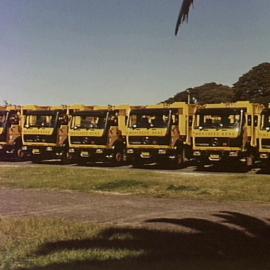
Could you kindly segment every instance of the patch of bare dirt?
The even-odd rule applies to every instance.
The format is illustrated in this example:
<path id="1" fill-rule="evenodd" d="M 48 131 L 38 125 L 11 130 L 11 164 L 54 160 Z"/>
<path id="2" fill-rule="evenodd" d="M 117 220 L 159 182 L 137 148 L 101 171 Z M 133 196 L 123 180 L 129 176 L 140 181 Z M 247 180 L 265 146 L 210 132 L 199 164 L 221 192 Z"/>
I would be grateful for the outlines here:
<path id="1" fill-rule="evenodd" d="M 37 216 L 63 218 L 69 220 L 84 222 L 94 223 L 92 224 L 140 226 L 163 229 L 173 229 L 190 230 L 183 226 L 178 225 L 176 220 L 185 219 L 202 219 L 214 222 L 222 222 L 225 213 L 233 213 L 248 216 L 265 222 L 269 222 L 270 214 L 270 204 L 263 204 L 247 202 L 231 202 L 197 201 L 173 199 L 161 198 L 153 198 L 130 195 L 120 195 L 73 192 L 67 192 L 2 188 L 0 191 L 0 217 L 14 217 Z"/>

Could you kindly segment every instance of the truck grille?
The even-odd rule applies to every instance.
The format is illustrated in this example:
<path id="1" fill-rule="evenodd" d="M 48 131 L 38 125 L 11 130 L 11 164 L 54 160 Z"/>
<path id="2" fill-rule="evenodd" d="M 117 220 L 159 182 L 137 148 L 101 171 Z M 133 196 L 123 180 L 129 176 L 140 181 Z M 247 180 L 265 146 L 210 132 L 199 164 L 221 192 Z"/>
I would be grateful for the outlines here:
<path id="1" fill-rule="evenodd" d="M 262 139 L 262 148 L 269 149 L 270 149 L 270 139 Z"/>
<path id="2" fill-rule="evenodd" d="M 24 140 L 25 142 L 42 143 L 56 143 L 56 136 L 44 135 L 24 135 Z"/>
<path id="3" fill-rule="evenodd" d="M 168 137 L 156 137 L 138 136 L 133 136 L 129 137 L 129 144 L 132 145 L 169 145 L 170 143 L 170 138 Z"/>
<path id="4" fill-rule="evenodd" d="M 78 136 L 72 136 L 70 140 L 71 140 L 71 144 L 75 144 L 90 145 L 107 145 L 107 137 L 92 137 L 86 136 L 88 137 Z"/>
<path id="5" fill-rule="evenodd" d="M 199 138 L 195 138 L 195 146 L 208 147 L 241 147 L 242 143 L 242 139 L 240 137 L 231 139 L 232 138 L 225 138 L 209 137 L 211 138 L 206 137 L 203 137 Z"/>

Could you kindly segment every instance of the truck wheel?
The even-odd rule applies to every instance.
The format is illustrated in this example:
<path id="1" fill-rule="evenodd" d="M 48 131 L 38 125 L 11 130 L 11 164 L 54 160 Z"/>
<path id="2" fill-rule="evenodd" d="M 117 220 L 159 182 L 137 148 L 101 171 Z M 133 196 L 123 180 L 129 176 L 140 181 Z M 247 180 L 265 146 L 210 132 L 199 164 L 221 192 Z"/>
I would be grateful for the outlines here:
<path id="1" fill-rule="evenodd" d="M 90 160 L 86 159 L 81 158 L 77 160 L 77 164 L 81 166 L 87 166 L 89 161 Z"/>
<path id="2" fill-rule="evenodd" d="M 64 164 L 62 165 L 66 164 L 70 164 L 72 159 L 71 155 L 67 152 L 64 152 L 61 158 L 61 164 Z"/>
<path id="3" fill-rule="evenodd" d="M 136 157 L 132 162 L 132 167 L 137 168 L 142 168 L 144 165 L 144 163 L 142 159 L 138 157 Z"/>
<path id="4" fill-rule="evenodd" d="M 40 156 L 32 156 L 31 159 L 32 163 L 39 164 L 37 163 L 41 163 L 42 159 Z"/>
<path id="5" fill-rule="evenodd" d="M 15 157 L 17 160 L 22 161 L 26 159 L 26 155 L 25 154 L 22 150 L 23 149 L 19 148 L 16 150 L 16 157 Z"/>
<path id="6" fill-rule="evenodd" d="M 254 157 L 251 153 L 248 157 L 247 155 L 246 162 L 246 167 L 251 168 L 254 164 Z"/>
<path id="7" fill-rule="evenodd" d="M 116 151 L 114 154 L 114 156 L 113 160 L 114 164 L 120 166 L 118 165 L 122 165 L 124 160 L 124 156 L 123 151 Z"/>
<path id="8" fill-rule="evenodd" d="M 176 158 L 171 162 L 171 166 L 174 170 L 175 169 L 183 168 L 185 163 L 185 153 L 184 149 L 176 154 Z"/>

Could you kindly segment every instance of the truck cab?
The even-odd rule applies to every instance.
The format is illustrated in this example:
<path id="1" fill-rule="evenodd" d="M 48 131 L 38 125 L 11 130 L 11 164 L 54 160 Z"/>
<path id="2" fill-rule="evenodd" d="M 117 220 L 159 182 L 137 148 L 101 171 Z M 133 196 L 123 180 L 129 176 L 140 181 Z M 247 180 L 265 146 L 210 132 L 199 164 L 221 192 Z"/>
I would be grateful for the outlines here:
<path id="1" fill-rule="evenodd" d="M 21 149 L 22 143 L 20 123 L 20 106 L 1 106 L 0 109 L 0 159 L 17 158 L 21 158 Z"/>
<path id="2" fill-rule="evenodd" d="M 65 159 L 67 153 L 68 147 L 67 133 L 68 131 L 68 123 L 67 106 L 39 106 L 31 105 L 29 106 L 22 106 L 22 144 L 23 142 L 22 150 L 24 154 L 30 157 L 34 162 L 49 159 Z"/>
<path id="3" fill-rule="evenodd" d="M 69 132 L 68 136 L 69 144 L 69 158 L 79 163 L 83 163 L 100 161 L 104 162 L 105 161 L 111 162 L 119 165 L 123 162 L 126 149 L 126 123 L 129 106 L 124 105 L 116 106 L 95 106 L 75 105 L 69 107 L 70 117 Z"/>
<path id="4" fill-rule="evenodd" d="M 127 136 L 127 159 L 136 166 L 151 163 L 169 164 L 178 167 L 183 165 L 191 150 L 191 139 L 190 135 L 191 131 L 192 116 L 194 105 L 188 105 L 182 102 L 177 102 L 172 104 L 164 104 L 145 106 L 138 106 L 132 107 L 129 114 Z"/>
<path id="5" fill-rule="evenodd" d="M 270 159 L 270 105 L 263 107 L 265 108 L 261 110 L 260 118 L 259 116 L 259 122 L 256 135 L 258 143 L 258 148 L 259 158 L 263 161 L 269 161 Z"/>
<path id="6" fill-rule="evenodd" d="M 193 157 L 202 164 L 232 160 L 245 161 L 248 167 L 252 165 L 256 156 L 256 149 L 257 145 L 255 133 L 260 106 L 261 105 L 243 101 L 243 102 L 200 105 L 196 107 L 192 129 L 193 149 Z"/>

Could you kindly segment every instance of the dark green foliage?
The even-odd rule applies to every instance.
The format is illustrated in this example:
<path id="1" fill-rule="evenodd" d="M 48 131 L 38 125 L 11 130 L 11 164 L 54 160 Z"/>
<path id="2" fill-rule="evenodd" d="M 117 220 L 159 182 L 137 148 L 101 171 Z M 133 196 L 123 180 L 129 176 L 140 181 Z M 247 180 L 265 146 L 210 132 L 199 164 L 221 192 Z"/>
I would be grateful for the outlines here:
<path id="1" fill-rule="evenodd" d="M 235 83 L 233 88 L 235 93 L 234 100 L 249 100 L 253 102 L 266 103 L 270 103 L 270 63 L 263 63 L 251 69 L 250 71 L 239 78 L 238 82 Z"/>
<path id="2" fill-rule="evenodd" d="M 233 91 L 231 87 L 219 84 L 212 82 L 213 83 L 208 83 L 198 87 L 190 88 L 184 91 L 177 94 L 173 97 L 165 101 L 165 102 L 172 103 L 178 101 L 180 101 L 187 102 L 188 96 L 188 90 L 190 93 L 192 98 L 191 103 L 195 103 L 194 102 L 196 98 L 197 102 L 202 104 L 205 103 L 214 103 L 229 102 L 232 100 L 233 96 Z"/>
<path id="3" fill-rule="evenodd" d="M 175 96 L 168 99 L 164 102 L 171 103 L 179 101 L 187 102 L 188 98 L 188 91 L 191 95 L 191 104 L 196 102 L 200 104 L 209 103 L 233 102 L 240 100 L 248 100 L 253 102 L 266 103 L 270 103 L 270 63 L 263 63 L 251 69 L 251 70 L 239 78 L 239 80 L 231 87 L 213 82 L 192 88 L 187 89 L 184 91 L 177 93 Z"/>

